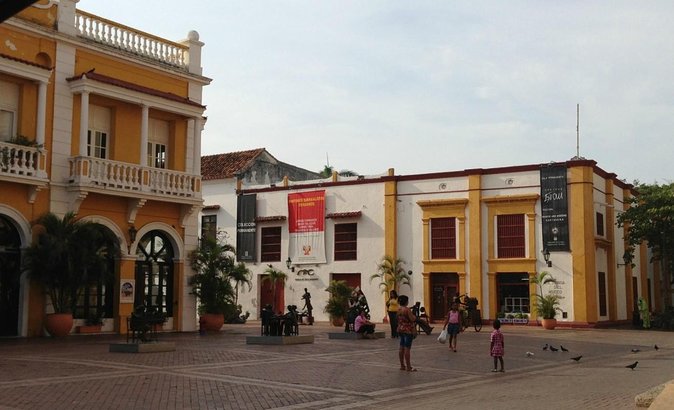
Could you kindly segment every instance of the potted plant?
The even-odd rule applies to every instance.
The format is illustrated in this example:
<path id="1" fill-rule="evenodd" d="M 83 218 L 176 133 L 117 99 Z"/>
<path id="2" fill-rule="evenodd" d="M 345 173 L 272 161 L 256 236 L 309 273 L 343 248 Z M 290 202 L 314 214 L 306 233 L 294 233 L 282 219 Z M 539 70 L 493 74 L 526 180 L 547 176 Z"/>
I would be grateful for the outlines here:
<path id="1" fill-rule="evenodd" d="M 533 295 L 534 301 L 533 307 L 536 312 L 542 319 L 541 323 L 544 329 L 553 330 L 556 326 L 556 316 L 557 312 L 562 310 L 559 307 L 560 303 L 560 299 L 559 295 L 550 293 L 543 295 L 543 285 L 551 283 L 557 283 L 557 280 L 546 271 L 542 271 L 531 278 L 532 283 L 536 284 L 538 288 L 538 292 Z"/>
<path id="2" fill-rule="evenodd" d="M 261 282 L 262 283 L 269 281 L 272 293 L 272 312 L 284 312 L 284 306 L 278 306 L 279 302 L 277 299 L 277 286 L 284 288 L 288 277 L 287 272 L 275 268 L 270 263 L 264 272 L 265 276 L 262 277 Z"/>
<path id="3" fill-rule="evenodd" d="M 234 247 L 224 241 L 221 234 L 215 238 L 205 237 L 201 238 L 198 248 L 190 253 L 189 258 L 191 267 L 197 272 L 187 281 L 192 287 L 192 292 L 198 299 L 199 325 L 203 330 L 218 331 L 223 326 L 225 318 L 230 316 L 236 310 L 235 291 L 230 275 L 234 272 L 245 268 L 242 263 L 236 264 L 234 259 L 235 251 Z"/>
<path id="4" fill-rule="evenodd" d="M 48 314 L 45 320 L 45 327 L 51 336 L 64 336 L 70 333 L 73 325 L 72 309 L 85 287 L 103 280 L 113 273 L 108 267 L 110 258 L 116 258 L 119 254 L 119 247 L 117 239 L 112 232 L 95 223 L 75 219 L 74 213 L 67 213 L 61 218 L 52 213 L 47 213 L 38 219 L 36 231 L 38 235 L 36 242 L 27 250 L 24 259 L 30 279 L 43 287 L 49 299 L 54 313 Z"/>
<path id="5" fill-rule="evenodd" d="M 323 311 L 329 315 L 333 326 L 343 326 L 349 309 L 349 299 L 353 292 L 353 288 L 349 286 L 345 281 L 338 281 L 332 280 L 326 291 L 330 292 L 330 295 Z"/>

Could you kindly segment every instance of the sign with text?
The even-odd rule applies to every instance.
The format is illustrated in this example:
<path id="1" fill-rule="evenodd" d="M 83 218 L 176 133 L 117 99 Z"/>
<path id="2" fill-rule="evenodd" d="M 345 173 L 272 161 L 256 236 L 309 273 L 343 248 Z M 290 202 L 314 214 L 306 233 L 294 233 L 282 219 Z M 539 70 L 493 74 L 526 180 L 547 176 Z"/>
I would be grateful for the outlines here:
<path id="1" fill-rule="evenodd" d="M 325 213 L 325 190 L 288 194 L 289 245 L 289 253 L 290 254 L 294 264 L 326 263 L 324 231 Z"/>
<path id="2" fill-rule="evenodd" d="M 568 201 L 567 196 L 567 170 L 565 166 L 560 165 L 541 166 L 540 175 L 541 197 L 542 229 L 543 248 L 549 251 L 569 251 Z"/>
<path id="3" fill-rule="evenodd" d="M 256 253 L 256 224 L 255 220 L 256 216 L 256 194 L 240 195 L 237 198 L 237 224 L 236 237 L 237 241 L 236 245 L 237 257 L 237 261 L 247 262 L 251 262 L 255 261 Z"/>
<path id="4" fill-rule="evenodd" d="M 120 303 L 134 303 L 135 285 L 135 279 L 122 279 L 120 283 Z"/>

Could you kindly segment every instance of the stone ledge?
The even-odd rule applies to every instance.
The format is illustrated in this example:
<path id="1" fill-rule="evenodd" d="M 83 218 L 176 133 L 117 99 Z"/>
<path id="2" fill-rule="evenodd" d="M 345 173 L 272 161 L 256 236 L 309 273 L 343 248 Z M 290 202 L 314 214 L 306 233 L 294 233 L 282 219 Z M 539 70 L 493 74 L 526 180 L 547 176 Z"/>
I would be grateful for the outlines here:
<path id="1" fill-rule="evenodd" d="M 299 335 L 295 336 L 246 336 L 246 344 L 273 345 L 281 345 L 304 344 L 309 344 L 314 343 L 314 335 Z"/>
<path id="2" fill-rule="evenodd" d="M 328 334 L 328 339 L 356 340 L 363 339 L 363 334 L 358 333 L 354 332 L 333 332 Z M 376 331 L 372 334 L 374 334 L 375 338 L 385 338 L 385 331 Z"/>
<path id="3" fill-rule="evenodd" d="M 171 352 L 176 350 L 174 342 L 151 342 L 147 343 L 111 343 L 109 346 L 109 352 L 128 353 L 144 353 L 167 352 Z"/>
<path id="4" fill-rule="evenodd" d="M 660 410 L 671 409 L 672 405 L 674 402 L 674 380 L 649 389 L 645 392 L 640 394 L 635 397 L 635 405 L 639 408 L 646 408 Z"/>

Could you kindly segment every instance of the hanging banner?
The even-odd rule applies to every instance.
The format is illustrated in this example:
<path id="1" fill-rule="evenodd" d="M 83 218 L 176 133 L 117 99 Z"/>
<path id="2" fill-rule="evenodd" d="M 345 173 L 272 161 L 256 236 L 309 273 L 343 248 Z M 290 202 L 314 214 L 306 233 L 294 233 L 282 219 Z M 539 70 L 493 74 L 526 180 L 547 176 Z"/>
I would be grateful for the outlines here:
<path id="1" fill-rule="evenodd" d="M 325 213 L 325 190 L 288 194 L 289 244 L 289 253 L 294 264 L 307 264 L 326 263 L 324 231 Z"/>
<path id="2" fill-rule="evenodd" d="M 254 262 L 256 255 L 256 224 L 255 220 L 256 216 L 256 194 L 250 194 L 248 195 L 241 195 L 237 196 L 237 222 L 236 241 L 237 261 L 246 262 Z"/>
<path id="3" fill-rule="evenodd" d="M 540 174 L 541 196 L 542 229 L 543 249 L 550 251 L 569 251 L 568 201 L 567 198 L 567 170 L 565 166 L 560 165 L 541 166 Z"/>

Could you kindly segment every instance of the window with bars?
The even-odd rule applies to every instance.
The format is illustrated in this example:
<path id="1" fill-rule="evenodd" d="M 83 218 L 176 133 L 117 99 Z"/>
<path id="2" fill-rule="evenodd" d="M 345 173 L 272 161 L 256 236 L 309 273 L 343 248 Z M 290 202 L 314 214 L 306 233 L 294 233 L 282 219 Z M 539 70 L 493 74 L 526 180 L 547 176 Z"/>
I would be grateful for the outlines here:
<path id="1" fill-rule="evenodd" d="M 605 235 L 604 226 L 604 217 L 602 213 L 598 212 L 596 212 L 596 231 L 598 236 L 603 236 Z"/>
<path id="2" fill-rule="evenodd" d="M 508 215 L 497 215 L 497 258 L 521 258 L 525 257 L 525 218 L 523 214 L 512 214 Z"/>
<path id="3" fill-rule="evenodd" d="M 345 223 L 343 224 L 335 224 L 334 241 L 334 261 L 352 260 L 357 260 L 357 223 Z"/>
<path id="4" fill-rule="evenodd" d="M 606 280 L 606 276 L 605 272 L 598 272 L 598 276 L 599 304 L 599 316 L 607 316 L 607 303 Z"/>
<path id="5" fill-rule="evenodd" d="M 216 239 L 217 231 L 217 215 L 203 215 L 201 221 L 201 237 L 205 238 Z"/>
<path id="6" fill-rule="evenodd" d="M 456 218 L 450 217 L 452 218 L 434 218 L 430 220 L 431 242 L 431 259 L 456 259 Z"/>
<path id="7" fill-rule="evenodd" d="M 276 262 L 281 261 L 281 226 L 277 227 L 273 227 L 261 228 L 261 262 Z"/>

